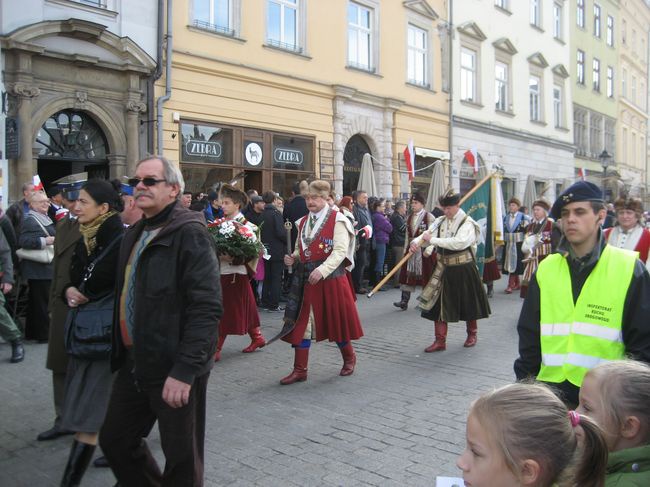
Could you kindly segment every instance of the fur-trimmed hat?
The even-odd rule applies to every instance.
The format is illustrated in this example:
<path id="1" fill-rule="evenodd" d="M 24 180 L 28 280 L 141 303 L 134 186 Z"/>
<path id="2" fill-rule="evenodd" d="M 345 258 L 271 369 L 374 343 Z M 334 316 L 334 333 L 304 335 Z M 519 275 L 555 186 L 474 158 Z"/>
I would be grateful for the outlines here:
<path id="1" fill-rule="evenodd" d="M 414 192 L 411 197 L 411 201 L 416 201 L 422 204 L 422 205 L 426 205 L 426 198 L 419 192 Z"/>
<path id="2" fill-rule="evenodd" d="M 460 194 L 455 192 L 454 190 L 450 188 L 446 191 L 447 192 L 438 199 L 439 204 L 443 207 L 454 206 L 459 204 L 461 198 Z"/>
<path id="3" fill-rule="evenodd" d="M 221 198 L 228 198 L 232 200 L 235 204 L 239 204 L 240 208 L 244 208 L 248 203 L 248 198 L 247 194 L 243 191 L 229 184 L 225 184 L 221 187 L 220 192 Z"/>
<path id="4" fill-rule="evenodd" d="M 551 206 L 549 202 L 545 199 L 544 198 L 540 198 L 536 200 L 535 200 L 532 205 L 533 209 L 536 206 L 543 208 L 548 214 L 549 211 Z"/>
<path id="5" fill-rule="evenodd" d="M 635 212 L 639 218 L 643 215 L 643 206 L 642 202 L 639 198 L 631 197 L 622 197 L 617 199 L 614 203 L 614 207 L 616 211 L 625 210 L 631 210 Z"/>
<path id="6" fill-rule="evenodd" d="M 329 182 L 322 180 L 313 180 L 309 185 L 308 194 L 323 197 L 321 198 L 327 199 L 330 193 L 331 189 Z"/>
<path id="7" fill-rule="evenodd" d="M 522 205 L 521 201 L 517 198 L 516 197 L 512 197 L 508 202 L 508 205 L 512 203 L 516 204 L 519 207 L 523 206 Z"/>

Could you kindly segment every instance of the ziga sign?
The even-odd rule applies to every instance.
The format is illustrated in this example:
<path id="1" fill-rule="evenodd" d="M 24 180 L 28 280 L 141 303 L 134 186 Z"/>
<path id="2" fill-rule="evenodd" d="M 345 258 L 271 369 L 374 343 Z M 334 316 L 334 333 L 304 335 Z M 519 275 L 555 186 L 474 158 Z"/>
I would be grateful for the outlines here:
<path id="1" fill-rule="evenodd" d="M 302 165 L 304 160 L 302 151 L 287 148 L 277 147 L 274 151 L 274 162 L 282 164 Z"/>

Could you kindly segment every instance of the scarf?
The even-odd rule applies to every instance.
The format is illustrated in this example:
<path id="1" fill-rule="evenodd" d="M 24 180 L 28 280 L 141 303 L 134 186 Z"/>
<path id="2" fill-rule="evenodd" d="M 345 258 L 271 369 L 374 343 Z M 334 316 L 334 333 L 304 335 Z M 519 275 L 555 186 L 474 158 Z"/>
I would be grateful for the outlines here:
<path id="1" fill-rule="evenodd" d="M 114 210 L 110 210 L 110 211 L 97 217 L 91 222 L 87 224 L 80 224 L 79 230 L 83 237 L 84 243 L 87 251 L 87 255 L 91 255 L 96 247 L 96 235 L 101 225 L 109 218 L 118 213 Z"/>
<path id="2" fill-rule="evenodd" d="M 36 211 L 30 209 L 27 215 L 28 216 L 33 218 L 37 220 L 42 226 L 47 227 L 51 225 L 53 225 L 53 221 L 51 220 L 47 214 L 43 214 Z"/>

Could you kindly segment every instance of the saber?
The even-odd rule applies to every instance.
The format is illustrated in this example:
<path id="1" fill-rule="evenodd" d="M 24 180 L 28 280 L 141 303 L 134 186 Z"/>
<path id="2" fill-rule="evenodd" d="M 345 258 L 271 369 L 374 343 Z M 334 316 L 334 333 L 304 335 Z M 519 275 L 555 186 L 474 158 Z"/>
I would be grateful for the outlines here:
<path id="1" fill-rule="evenodd" d="M 284 227 L 286 231 L 287 235 L 287 255 L 291 255 L 292 254 L 291 243 L 291 231 L 293 226 L 291 222 L 287 219 L 284 224 Z M 288 273 L 292 275 L 292 266 L 288 266 Z"/>

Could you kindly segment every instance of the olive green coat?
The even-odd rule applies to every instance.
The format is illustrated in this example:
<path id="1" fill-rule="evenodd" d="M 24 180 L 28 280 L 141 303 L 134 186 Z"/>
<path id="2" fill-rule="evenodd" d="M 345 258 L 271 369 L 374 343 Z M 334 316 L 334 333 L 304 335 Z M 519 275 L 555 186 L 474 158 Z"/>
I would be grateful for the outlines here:
<path id="1" fill-rule="evenodd" d="M 64 327 L 69 308 L 62 297 L 65 286 L 70 284 L 70 278 L 69 274 L 72 256 L 76 243 L 81 237 L 78 227 L 78 222 L 66 217 L 56 224 L 56 236 L 54 246 L 53 275 L 50 291 L 49 303 L 50 319 L 50 326 L 46 367 L 56 373 L 66 373 L 68 358 L 64 345 Z"/>
<path id="2" fill-rule="evenodd" d="M 608 461 L 605 487 L 646 487 L 650 486 L 650 445 L 643 446 L 614 452 L 610 452 Z"/>

